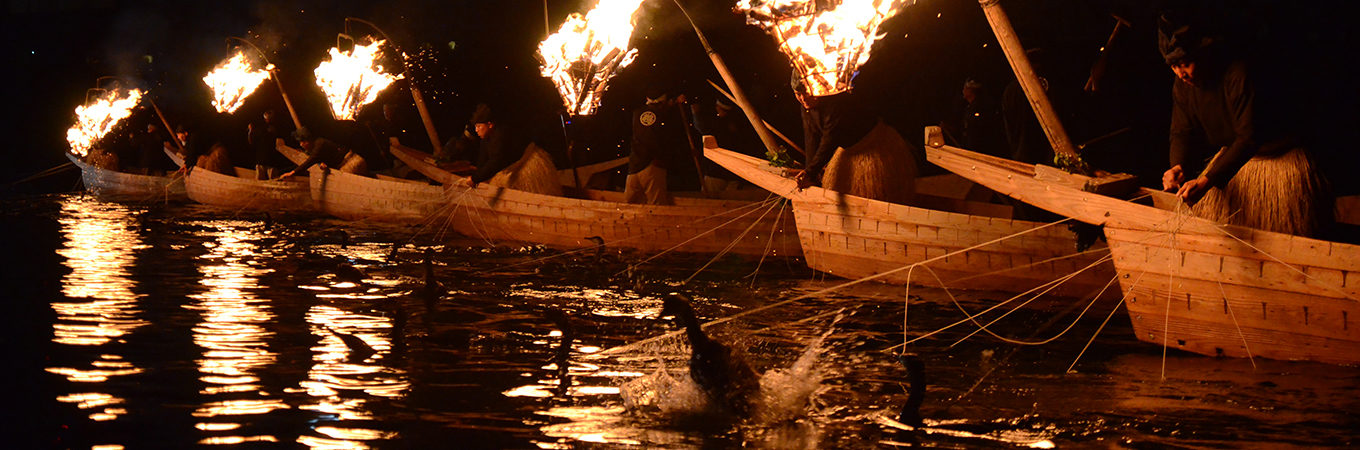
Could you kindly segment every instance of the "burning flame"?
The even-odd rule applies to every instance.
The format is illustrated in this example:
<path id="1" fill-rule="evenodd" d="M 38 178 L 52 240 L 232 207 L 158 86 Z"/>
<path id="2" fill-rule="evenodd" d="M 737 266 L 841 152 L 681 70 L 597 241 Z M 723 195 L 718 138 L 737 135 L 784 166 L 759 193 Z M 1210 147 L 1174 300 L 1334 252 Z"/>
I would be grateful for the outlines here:
<path id="1" fill-rule="evenodd" d="M 219 113 L 232 113 L 240 107 L 248 96 L 252 93 L 270 76 L 269 71 L 275 67 L 271 64 L 261 69 L 256 68 L 247 58 L 244 52 L 238 51 L 230 58 L 221 63 L 204 77 L 203 81 L 211 88 L 214 97 L 213 105 Z"/>
<path id="2" fill-rule="evenodd" d="M 108 133 L 123 119 L 131 115 L 132 110 L 138 103 L 144 92 L 137 89 L 127 90 L 114 90 L 106 90 L 104 95 L 91 101 L 87 104 L 75 107 L 76 123 L 67 131 L 67 140 L 70 145 L 71 152 L 84 158 L 97 141 Z"/>
<path id="3" fill-rule="evenodd" d="M 759 26 L 773 35 L 779 44 L 779 49 L 789 57 L 809 93 L 815 96 L 835 94 L 849 89 L 851 79 L 859 66 L 868 60 L 870 45 L 881 37 L 876 31 L 880 23 L 915 0 L 842 0 L 833 8 L 819 11 L 817 5 L 826 0 L 740 0 L 734 9 L 747 14 L 747 23 Z"/>
<path id="4" fill-rule="evenodd" d="M 330 59 L 322 62 L 314 71 L 317 84 L 324 92 L 330 104 L 332 113 L 337 120 L 353 120 L 360 108 L 375 101 L 380 92 L 395 81 L 402 78 L 401 74 L 393 75 L 385 72 L 384 68 L 378 61 L 381 45 L 386 41 L 378 40 L 368 45 L 355 44 L 351 51 L 342 51 L 334 47 L 329 50 Z"/>
<path id="5" fill-rule="evenodd" d="M 621 68 L 631 63 L 636 56 L 636 49 L 629 49 L 628 44 L 635 25 L 633 17 L 643 0 L 601 0 L 585 16 L 575 12 L 568 16 L 558 31 L 541 42 L 538 49 L 541 65 L 541 73 L 555 84 L 570 115 L 592 115 L 610 78 Z"/>

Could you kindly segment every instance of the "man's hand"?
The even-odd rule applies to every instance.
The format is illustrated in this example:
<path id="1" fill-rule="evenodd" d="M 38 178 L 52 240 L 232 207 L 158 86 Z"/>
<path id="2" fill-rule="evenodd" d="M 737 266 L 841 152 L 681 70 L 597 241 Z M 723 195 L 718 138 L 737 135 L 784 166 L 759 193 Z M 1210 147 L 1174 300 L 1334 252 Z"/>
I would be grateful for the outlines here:
<path id="1" fill-rule="evenodd" d="M 1200 176 L 1181 185 L 1177 195 L 1190 205 L 1194 205 L 1207 191 L 1210 187 L 1210 182 L 1206 177 Z"/>
<path id="2" fill-rule="evenodd" d="M 1171 191 L 1179 189 L 1184 181 L 1184 172 L 1181 165 L 1176 165 L 1166 171 L 1163 175 L 1162 179 L 1164 190 Z"/>
<path id="3" fill-rule="evenodd" d="M 814 184 L 812 177 L 805 171 L 800 171 L 794 178 L 797 183 L 797 187 L 801 190 L 813 186 Z"/>

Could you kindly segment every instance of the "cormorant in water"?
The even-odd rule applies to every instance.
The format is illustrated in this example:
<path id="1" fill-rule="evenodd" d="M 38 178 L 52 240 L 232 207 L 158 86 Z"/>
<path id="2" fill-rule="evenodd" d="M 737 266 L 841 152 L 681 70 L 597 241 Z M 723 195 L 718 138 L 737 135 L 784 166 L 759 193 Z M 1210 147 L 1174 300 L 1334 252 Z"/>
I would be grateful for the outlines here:
<path id="1" fill-rule="evenodd" d="M 904 354 L 899 356 L 899 361 L 908 372 L 908 380 L 909 386 L 908 397 L 901 410 L 897 419 L 898 422 L 915 427 L 920 427 L 923 423 L 920 413 L 920 407 L 923 402 L 927 384 L 923 362 L 914 354 Z"/>
<path id="2" fill-rule="evenodd" d="M 376 353 L 376 350 L 361 338 L 355 335 L 338 331 L 329 327 L 324 328 L 340 339 L 349 350 L 350 354 L 348 358 L 349 361 L 361 361 Z"/>
<path id="3" fill-rule="evenodd" d="M 752 401 L 759 392 L 759 374 L 723 344 L 707 336 L 702 329 L 688 298 L 681 294 L 670 294 L 664 300 L 660 317 L 673 316 L 678 323 L 685 328 L 691 348 L 689 371 L 691 377 L 713 402 L 739 414 L 746 414 L 751 411 Z"/>

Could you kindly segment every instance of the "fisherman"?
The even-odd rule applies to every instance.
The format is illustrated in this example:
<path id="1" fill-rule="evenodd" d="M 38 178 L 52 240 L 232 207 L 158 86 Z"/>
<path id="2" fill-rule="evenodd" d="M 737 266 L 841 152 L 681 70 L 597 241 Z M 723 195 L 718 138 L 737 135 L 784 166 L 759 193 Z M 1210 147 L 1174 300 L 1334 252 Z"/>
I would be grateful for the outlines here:
<path id="1" fill-rule="evenodd" d="M 899 204 L 906 203 L 914 192 L 914 183 L 917 171 L 912 149 L 896 131 L 868 112 L 851 90 L 830 95 L 814 96 L 810 94 L 797 70 L 790 81 L 796 97 L 804 107 L 802 112 L 805 148 L 809 155 L 805 168 L 795 178 L 800 189 L 819 186 L 841 193 Z"/>
<path id="2" fill-rule="evenodd" d="M 165 158 L 158 156 L 163 154 L 166 147 L 169 143 L 170 136 L 162 131 L 155 121 L 148 121 L 145 131 L 134 136 L 134 144 L 138 151 L 137 168 L 141 173 L 149 175 L 159 175 L 164 173 L 164 168 L 162 162 Z"/>
<path id="3" fill-rule="evenodd" d="M 478 156 L 475 171 L 467 181 L 468 185 L 475 188 L 481 183 L 486 182 L 492 185 L 517 190 L 542 194 L 559 196 L 563 193 L 551 156 L 531 139 L 517 122 L 492 109 L 489 105 L 482 103 L 477 106 L 471 120 L 477 139 Z"/>
<path id="4" fill-rule="evenodd" d="M 955 103 L 952 120 L 944 123 L 946 130 L 956 137 L 961 147 L 989 155 L 1001 156 L 1004 149 L 1000 108 L 979 80 L 971 79 L 966 80 Z"/>
<path id="5" fill-rule="evenodd" d="M 1297 137 L 1285 128 L 1280 109 L 1272 109 L 1246 61 L 1230 54 L 1219 37 L 1205 31 L 1173 11 L 1162 15 L 1158 23 L 1158 48 L 1176 78 L 1172 91 L 1173 103 L 1170 132 L 1170 167 L 1163 175 L 1163 187 L 1193 205 L 1197 215 L 1214 221 L 1303 236 L 1317 236 L 1331 225 L 1334 204 L 1329 184 Z"/>
<path id="6" fill-rule="evenodd" d="M 294 132 L 294 137 L 299 143 L 304 151 L 308 154 L 308 158 L 301 163 L 294 169 L 283 174 L 279 178 L 288 178 L 299 172 L 306 172 L 312 165 L 321 164 L 323 169 L 331 167 L 340 168 L 346 166 L 347 160 L 355 158 L 363 159 L 351 152 L 347 152 L 328 139 L 313 135 L 308 128 L 302 127 Z"/>
<path id="7" fill-rule="evenodd" d="M 668 170 L 676 159 L 675 154 L 684 152 L 685 139 L 683 125 L 674 104 L 663 90 L 651 86 L 647 91 L 645 104 L 632 112 L 632 134 L 627 178 L 625 182 L 625 198 L 628 203 L 639 204 L 674 205 L 674 200 L 669 192 Z"/>
<path id="8" fill-rule="evenodd" d="M 698 102 L 692 108 L 695 125 L 702 135 L 713 136 L 720 147 L 749 155 L 763 155 L 764 147 L 747 119 L 736 108 L 732 103 L 722 98 L 718 98 L 713 101 L 711 111 L 705 111 Z M 743 185 L 742 179 L 709 159 L 703 158 L 702 162 L 703 174 L 703 187 L 706 192 L 718 192 L 729 189 L 735 189 Z"/>
<path id="9" fill-rule="evenodd" d="M 270 109 L 263 112 L 261 118 L 248 124 L 248 143 L 253 151 L 257 179 L 262 180 L 271 179 L 274 172 L 278 166 L 275 162 L 279 154 L 276 150 L 278 139 L 285 138 L 286 134 L 278 120 L 274 109 Z"/>

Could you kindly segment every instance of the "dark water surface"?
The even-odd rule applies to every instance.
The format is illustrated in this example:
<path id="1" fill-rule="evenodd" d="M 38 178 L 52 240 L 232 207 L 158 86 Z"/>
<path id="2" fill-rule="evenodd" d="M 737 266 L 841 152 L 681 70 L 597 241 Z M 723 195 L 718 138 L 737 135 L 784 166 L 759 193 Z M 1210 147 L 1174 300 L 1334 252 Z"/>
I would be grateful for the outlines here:
<path id="1" fill-rule="evenodd" d="M 667 256 L 643 262 L 647 255 L 550 250 L 531 246 L 497 247 L 453 239 L 434 227 L 391 227 L 285 214 L 238 213 L 194 205 L 125 205 L 71 194 L 3 201 L 2 229 L 7 369 L 6 448 L 183 448 L 244 444 L 249 447 L 392 448 L 761 447 L 765 448 L 1016 447 L 1344 447 L 1355 443 L 1360 423 L 1360 371 L 1353 367 L 1261 360 L 1217 359 L 1179 353 L 1136 342 L 1121 308 L 1082 354 L 1113 305 L 1100 303 L 1068 329 L 1084 305 L 1070 299 L 1015 312 L 989 327 L 998 336 L 1031 342 L 1061 336 L 1046 345 L 1016 346 L 962 324 L 905 347 L 924 360 L 930 385 L 923 407 L 926 428 L 907 433 L 891 425 L 906 397 L 906 373 L 889 349 L 903 342 L 904 311 L 911 339 L 935 331 L 1011 296 L 995 293 L 963 293 L 913 287 L 909 303 L 902 287 L 862 284 L 759 311 L 713 328 L 712 333 L 737 346 L 763 375 L 764 404 L 750 417 L 734 418 L 710 411 L 688 379 L 684 339 L 611 351 L 673 329 L 655 319 L 663 293 L 680 289 L 693 295 L 700 317 L 714 320 L 842 283 L 815 275 L 796 261 L 719 259 L 695 276 L 708 257 Z M 434 271 L 443 288 L 436 298 L 424 294 L 424 252 L 434 253 Z M 567 313 L 567 326 L 553 320 L 552 309 Z M 570 351 L 558 351 L 566 333 Z"/>

